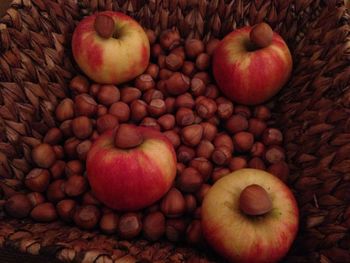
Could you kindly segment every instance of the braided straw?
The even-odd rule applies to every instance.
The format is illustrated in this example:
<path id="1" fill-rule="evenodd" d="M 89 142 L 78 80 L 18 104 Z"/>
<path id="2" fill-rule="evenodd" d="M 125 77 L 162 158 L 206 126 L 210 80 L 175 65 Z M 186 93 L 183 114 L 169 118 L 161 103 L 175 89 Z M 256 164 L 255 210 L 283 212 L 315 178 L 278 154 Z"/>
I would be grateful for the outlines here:
<path id="1" fill-rule="evenodd" d="M 284 134 L 288 160 L 291 169 L 290 184 L 294 190 L 301 210 L 301 229 L 295 244 L 287 258 L 286 262 L 350 262 L 350 117 L 350 33 L 349 14 L 342 1 L 298 0 L 291 1 L 245 0 L 148 0 L 82 0 L 77 3 L 73 0 L 15 0 L 0 22 L 0 186 L 5 194 L 24 190 L 22 180 L 32 167 L 31 149 L 39 143 L 48 129 L 55 126 L 53 115 L 57 103 L 68 95 L 67 84 L 77 71 L 71 59 L 70 42 L 73 29 L 82 16 L 101 10 L 120 10 L 136 18 L 142 25 L 158 32 L 167 28 L 178 27 L 183 38 L 200 38 L 207 40 L 213 37 L 221 37 L 235 28 L 265 20 L 284 37 L 293 52 L 294 66 L 293 77 L 274 102 L 275 117 Z M 123 241 L 95 232 L 86 232 L 59 222 L 42 224 L 5 218 L 0 223 L 0 247 L 38 255 L 54 256 L 65 262 L 77 261 L 90 262 L 133 262 L 137 259 L 143 262 L 214 262 L 220 260 L 209 253 L 164 242 L 151 243 L 143 240 Z"/>

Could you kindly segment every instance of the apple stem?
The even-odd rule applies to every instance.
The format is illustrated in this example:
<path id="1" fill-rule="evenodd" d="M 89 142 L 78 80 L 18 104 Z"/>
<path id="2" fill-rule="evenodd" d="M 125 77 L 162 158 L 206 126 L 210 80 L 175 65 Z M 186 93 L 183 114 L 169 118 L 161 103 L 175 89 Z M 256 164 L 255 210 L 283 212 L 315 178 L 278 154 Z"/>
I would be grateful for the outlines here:
<path id="1" fill-rule="evenodd" d="M 265 189 L 259 185 L 255 184 L 252 184 L 243 189 L 243 190 L 240 195 L 239 199 L 239 203 L 241 211 L 243 211 L 244 214 L 252 216 L 256 216 L 263 215 L 267 213 L 272 210 L 272 202 L 269 195 Z"/>

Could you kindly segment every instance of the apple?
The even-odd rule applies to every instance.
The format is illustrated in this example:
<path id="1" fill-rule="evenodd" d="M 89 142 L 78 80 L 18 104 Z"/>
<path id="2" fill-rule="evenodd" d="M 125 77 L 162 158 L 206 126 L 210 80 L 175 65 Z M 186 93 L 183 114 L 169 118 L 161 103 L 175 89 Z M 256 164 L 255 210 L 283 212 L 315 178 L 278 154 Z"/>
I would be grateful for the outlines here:
<path id="1" fill-rule="evenodd" d="M 86 165 L 88 179 L 92 190 L 97 199 L 109 207 L 121 211 L 133 211 L 141 209 L 152 204 L 160 199 L 169 190 L 172 185 L 176 175 L 176 156 L 175 151 L 170 141 L 161 133 L 151 128 L 143 127 L 138 127 L 131 124 L 123 124 L 116 130 L 109 130 L 99 136 L 93 144 L 88 153 Z"/>
<path id="2" fill-rule="evenodd" d="M 211 246 L 221 255 L 231 262 L 276 262 L 282 258 L 288 251 L 296 236 L 299 223 L 299 212 L 295 198 L 289 188 L 278 178 L 264 171 L 255 169 L 240 169 L 218 180 L 210 189 L 204 198 L 202 206 L 202 225 L 204 237 Z"/>
<path id="3" fill-rule="evenodd" d="M 150 45 L 146 34 L 142 27 L 134 20 L 130 17 L 120 12 L 104 11 L 87 17 L 80 21 L 73 33 L 72 40 L 72 51 L 75 60 L 83 72 L 89 77 L 96 82 L 104 84 L 119 84 L 130 80 L 143 73 L 149 64 L 150 50 Z"/>
<path id="4" fill-rule="evenodd" d="M 253 27 L 247 26 L 236 30 L 230 33 L 222 39 L 214 51 L 213 58 L 213 74 L 220 90 L 231 100 L 246 105 L 255 105 L 265 102 L 275 95 L 289 79 L 292 69 L 292 57 L 288 47 L 280 35 L 273 31 L 267 23 L 262 23 Z"/>

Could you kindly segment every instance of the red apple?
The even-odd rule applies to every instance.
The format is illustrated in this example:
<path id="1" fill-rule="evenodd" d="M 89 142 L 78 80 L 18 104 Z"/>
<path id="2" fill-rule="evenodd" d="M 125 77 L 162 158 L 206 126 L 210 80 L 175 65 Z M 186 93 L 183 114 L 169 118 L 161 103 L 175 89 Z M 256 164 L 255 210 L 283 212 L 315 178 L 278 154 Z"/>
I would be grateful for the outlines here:
<path id="1" fill-rule="evenodd" d="M 106 11 L 91 15 L 83 19 L 77 26 L 74 31 L 72 38 L 72 49 L 74 58 L 77 63 L 84 73 L 96 82 L 108 84 L 119 84 L 130 80 L 143 73 L 149 64 L 150 50 L 149 41 L 146 34 L 141 26 L 134 20 L 130 17 L 120 12 Z"/>
<path id="2" fill-rule="evenodd" d="M 102 134 L 93 144 L 88 154 L 86 166 L 88 179 L 93 192 L 97 199 L 109 207 L 121 211 L 129 211 L 141 209 L 152 204 L 158 200 L 169 190 L 173 183 L 176 173 L 176 156 L 175 151 L 170 141 L 163 135 L 159 132 L 153 129 L 144 127 L 138 127 L 126 124 L 122 124 L 117 131 L 109 130 Z M 132 144 L 130 140 L 135 140 L 137 134 L 141 134 L 143 138 L 138 144 Z M 120 136 L 125 135 L 124 131 L 129 129 L 129 137 L 125 137 L 124 142 L 120 140 Z M 120 145 L 127 146 L 123 148 L 117 148 L 115 143 L 118 139 Z M 116 134 L 120 129 L 119 138 Z M 137 132 L 135 136 L 134 131 Z"/>
<path id="3" fill-rule="evenodd" d="M 292 58 L 288 47 L 282 38 L 265 23 L 261 23 L 253 27 L 248 26 L 234 31 L 221 40 L 214 52 L 213 57 L 213 73 L 219 87 L 224 94 L 230 99 L 236 102 L 247 105 L 254 105 L 262 103 L 268 100 L 275 95 L 279 91 L 289 78 L 292 70 Z"/>
<path id="4" fill-rule="evenodd" d="M 202 226 L 204 235 L 209 244 L 221 255 L 231 262 L 276 262 L 282 258 L 288 251 L 295 238 L 298 228 L 298 221 L 299 213 L 296 201 L 290 190 L 283 182 L 273 175 L 261 170 L 253 169 L 240 169 L 218 180 L 210 189 L 205 196 L 202 206 Z"/>

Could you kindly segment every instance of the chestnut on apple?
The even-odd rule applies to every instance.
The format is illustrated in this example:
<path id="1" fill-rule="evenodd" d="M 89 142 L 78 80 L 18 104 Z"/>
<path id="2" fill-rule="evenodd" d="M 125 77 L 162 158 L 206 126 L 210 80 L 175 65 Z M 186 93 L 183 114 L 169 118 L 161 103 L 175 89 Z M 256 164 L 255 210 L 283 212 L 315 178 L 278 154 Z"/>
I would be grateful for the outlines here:
<path id="1" fill-rule="evenodd" d="M 292 56 L 286 43 L 278 33 L 272 31 L 271 27 L 265 23 L 260 23 L 253 27 L 248 26 L 235 30 L 224 37 L 220 42 L 214 51 L 213 58 L 213 73 L 220 89 L 230 100 L 247 105 L 255 105 L 265 102 L 275 95 L 289 79 L 292 69 Z"/>
<path id="2" fill-rule="evenodd" d="M 202 227 L 204 236 L 209 244 L 221 255 L 231 262 L 276 262 L 283 258 L 288 251 L 295 238 L 298 228 L 299 213 L 296 201 L 290 189 L 280 180 L 271 174 L 261 170 L 253 169 L 241 169 L 219 179 L 209 190 L 205 196 L 202 206 Z"/>
<path id="3" fill-rule="evenodd" d="M 176 175 L 176 163 L 177 163 L 175 151 L 171 143 L 166 136 L 153 129 L 140 126 L 140 127 L 130 124 L 121 124 L 117 130 L 109 130 L 102 134 L 93 144 L 87 156 L 86 166 L 88 179 L 93 192 L 97 199 L 109 207 L 121 211 L 133 211 L 143 208 L 152 204 L 161 198 L 169 190 L 172 185 Z"/>
<path id="4" fill-rule="evenodd" d="M 150 51 L 149 41 L 145 32 L 141 26 L 132 18 L 120 12 L 106 11 L 91 15 L 85 18 L 78 24 L 73 33 L 72 40 L 72 48 L 74 59 L 85 74 L 96 82 L 107 84 L 119 84 L 130 80 L 143 73 L 146 69 L 149 63 Z"/>

